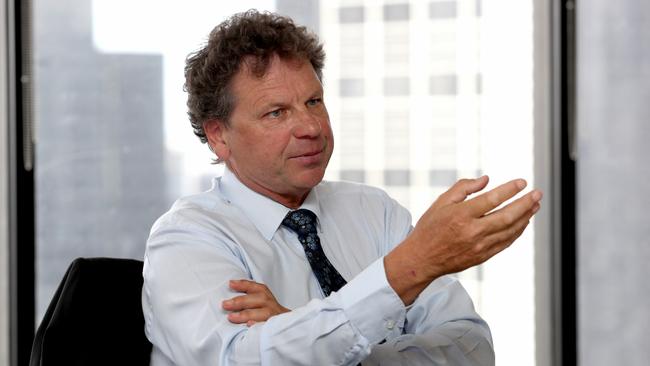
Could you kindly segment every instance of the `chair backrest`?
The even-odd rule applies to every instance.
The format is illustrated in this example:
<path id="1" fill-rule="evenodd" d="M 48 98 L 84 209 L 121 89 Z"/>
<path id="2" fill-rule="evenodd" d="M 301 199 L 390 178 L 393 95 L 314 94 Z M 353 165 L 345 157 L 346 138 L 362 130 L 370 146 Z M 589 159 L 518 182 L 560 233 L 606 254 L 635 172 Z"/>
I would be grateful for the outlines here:
<path id="1" fill-rule="evenodd" d="M 144 319 L 141 306 L 142 272 L 143 262 L 129 259 L 99 258 L 78 258 L 72 262 L 56 292 L 37 331 L 32 348 L 30 366 L 79 365 L 149 365 L 151 346 L 144 333 Z"/>

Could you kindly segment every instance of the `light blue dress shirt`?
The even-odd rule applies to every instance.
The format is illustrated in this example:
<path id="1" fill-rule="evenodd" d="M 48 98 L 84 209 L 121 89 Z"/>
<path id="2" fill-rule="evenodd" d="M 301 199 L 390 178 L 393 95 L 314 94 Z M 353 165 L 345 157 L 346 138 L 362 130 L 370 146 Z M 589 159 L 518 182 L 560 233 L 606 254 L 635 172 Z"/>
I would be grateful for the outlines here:
<path id="1" fill-rule="evenodd" d="M 363 185 L 343 182 L 322 182 L 311 191 L 301 207 L 313 211 L 319 218 L 318 233 L 325 253 L 334 266 L 349 283 L 325 299 L 296 235 L 280 224 L 288 208 L 247 188 L 227 169 L 222 177 L 214 179 L 212 188 L 207 192 L 179 199 L 153 226 L 147 245 L 144 261 L 144 283 L 142 297 L 147 336 L 153 345 L 151 366 L 232 365 L 357 365 L 360 361 L 367 365 L 494 365 L 494 354 L 488 325 L 475 313 L 471 300 L 458 281 L 448 276 L 437 279 L 407 308 L 387 282 L 382 258 L 406 237 L 412 228 L 409 212 L 381 190 Z M 230 323 L 221 305 L 222 301 L 240 294 L 229 289 L 228 281 L 232 279 L 249 279 L 266 285 L 281 305 L 293 310 L 252 326 Z"/>

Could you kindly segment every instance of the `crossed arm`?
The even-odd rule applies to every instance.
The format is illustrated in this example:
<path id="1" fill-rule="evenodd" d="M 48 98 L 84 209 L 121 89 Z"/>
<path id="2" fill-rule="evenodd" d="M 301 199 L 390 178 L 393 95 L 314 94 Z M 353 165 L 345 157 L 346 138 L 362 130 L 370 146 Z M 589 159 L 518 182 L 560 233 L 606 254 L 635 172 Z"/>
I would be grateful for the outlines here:
<path id="1" fill-rule="evenodd" d="M 514 242 L 526 228 L 530 219 L 540 208 L 541 192 L 534 190 L 500 209 L 495 209 L 525 188 L 525 180 L 515 180 L 468 200 L 468 196 L 484 189 L 488 182 L 487 176 L 472 180 L 461 180 L 439 197 L 425 213 L 407 238 L 384 258 L 384 265 L 388 282 L 406 306 L 413 305 L 420 294 L 436 279 L 450 273 L 454 273 L 484 262 Z M 247 280 L 234 280 L 229 283 L 230 289 L 243 294 L 223 301 L 222 308 L 230 312 L 227 319 L 233 323 L 252 325 L 291 310 L 279 304 L 271 292 L 265 285 Z M 407 318 L 412 325 L 411 329 L 405 328 L 406 335 L 376 347 L 367 363 L 379 364 L 379 360 L 400 357 L 408 357 L 408 352 L 399 347 L 400 342 L 415 336 L 429 337 L 428 346 L 438 346 L 428 352 L 426 357 L 439 358 L 445 358 L 443 345 L 449 345 L 457 341 L 446 337 L 439 338 L 440 333 L 432 329 L 418 329 L 419 319 L 417 315 L 433 309 L 424 309 L 419 312 L 411 310 L 412 319 Z M 461 321 L 440 325 L 447 328 L 442 334 L 452 334 L 473 329 Z M 485 335 L 479 334 L 474 337 L 465 337 L 477 340 L 486 339 Z M 454 347 L 448 348 L 451 352 L 458 349 L 458 343 Z M 477 347 L 478 351 L 492 348 Z M 461 345 L 461 347 L 472 347 L 472 345 Z M 472 349 L 464 350 L 471 353 Z"/>

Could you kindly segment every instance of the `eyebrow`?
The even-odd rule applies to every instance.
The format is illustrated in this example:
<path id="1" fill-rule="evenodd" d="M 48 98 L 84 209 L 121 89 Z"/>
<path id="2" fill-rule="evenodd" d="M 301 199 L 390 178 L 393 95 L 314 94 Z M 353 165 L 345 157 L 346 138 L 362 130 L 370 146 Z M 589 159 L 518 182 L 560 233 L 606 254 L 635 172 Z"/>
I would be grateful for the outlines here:
<path id="1" fill-rule="evenodd" d="M 274 101 L 274 96 L 269 97 L 271 98 L 262 97 L 253 103 L 254 108 L 257 110 L 269 110 L 278 107 L 284 107 L 290 104 L 276 99 Z M 306 99 L 309 100 L 317 97 L 322 98 L 324 94 L 324 89 L 322 87 L 315 89 L 312 93 L 308 94 L 310 96 Z"/>

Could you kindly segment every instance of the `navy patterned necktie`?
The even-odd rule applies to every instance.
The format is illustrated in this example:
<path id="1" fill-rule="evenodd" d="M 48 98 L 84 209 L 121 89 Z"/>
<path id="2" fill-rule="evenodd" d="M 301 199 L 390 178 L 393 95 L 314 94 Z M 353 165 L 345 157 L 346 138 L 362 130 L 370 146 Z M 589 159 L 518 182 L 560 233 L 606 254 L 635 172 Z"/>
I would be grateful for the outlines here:
<path id="1" fill-rule="evenodd" d="M 317 217 L 312 211 L 305 209 L 300 209 L 288 213 L 281 223 L 297 234 L 299 240 L 303 247 L 307 258 L 325 296 L 329 296 L 333 291 L 337 291 L 347 283 L 327 258 L 324 253 L 316 230 Z"/>

